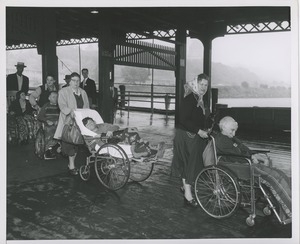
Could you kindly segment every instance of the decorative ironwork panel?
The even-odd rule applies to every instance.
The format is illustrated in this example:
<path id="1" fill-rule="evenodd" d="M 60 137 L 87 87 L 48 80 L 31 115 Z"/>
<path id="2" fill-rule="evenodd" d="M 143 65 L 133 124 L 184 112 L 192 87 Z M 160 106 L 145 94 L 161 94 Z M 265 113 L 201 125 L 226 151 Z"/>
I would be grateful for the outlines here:
<path id="1" fill-rule="evenodd" d="M 133 66 L 138 67 L 143 67 L 160 69 L 167 70 L 176 70 L 175 63 L 175 55 L 176 53 L 174 48 L 135 40 L 132 40 L 127 42 L 117 45 L 114 53 L 114 64 Z"/>
<path id="2" fill-rule="evenodd" d="M 136 33 L 130 32 L 132 33 L 126 33 L 126 39 L 129 40 L 149 39 L 154 39 L 169 40 L 173 38 L 175 38 L 176 32 L 175 28 L 170 30 L 165 31 L 163 30 L 158 30 L 151 32 L 147 32 L 147 31 L 140 33 Z"/>
<path id="3" fill-rule="evenodd" d="M 227 34 L 238 34 L 249 33 L 268 32 L 291 31 L 290 22 L 286 21 L 273 21 L 275 22 L 270 22 L 252 23 L 233 25 L 228 25 L 227 28 Z"/>
<path id="4" fill-rule="evenodd" d="M 66 40 L 62 40 L 58 42 L 57 41 L 57 46 L 73 45 L 78 44 L 96 43 L 98 42 L 98 38 L 94 37 L 90 37 L 88 38 L 74 39 Z"/>
<path id="5" fill-rule="evenodd" d="M 18 44 L 20 45 L 16 45 L 6 46 L 6 50 L 12 50 L 27 49 L 36 48 L 38 47 L 34 44 Z"/>

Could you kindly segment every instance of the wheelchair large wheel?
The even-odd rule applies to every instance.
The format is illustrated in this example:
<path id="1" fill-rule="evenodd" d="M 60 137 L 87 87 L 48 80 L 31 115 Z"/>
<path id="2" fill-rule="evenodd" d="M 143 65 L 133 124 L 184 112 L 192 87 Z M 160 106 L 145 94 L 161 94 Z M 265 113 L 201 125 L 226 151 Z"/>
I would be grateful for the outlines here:
<path id="1" fill-rule="evenodd" d="M 108 143 L 101 146 L 97 152 L 95 159 L 95 171 L 98 179 L 104 187 L 110 190 L 117 190 L 123 187 L 127 182 L 129 178 L 130 172 L 130 162 L 127 155 L 123 149 L 119 145 L 113 144 Z"/>
<path id="2" fill-rule="evenodd" d="M 228 217 L 234 213 L 238 206 L 240 202 L 240 190 L 236 180 L 229 171 L 222 168 L 213 166 L 203 169 L 198 175 L 195 182 L 195 192 L 196 198 L 199 204 L 204 211 L 209 215 L 215 218 L 219 219 Z"/>
<path id="3" fill-rule="evenodd" d="M 149 178 L 152 172 L 154 167 L 154 163 L 152 162 L 147 162 L 147 160 L 144 160 L 143 162 L 133 159 L 131 160 L 130 169 L 130 178 L 131 180 L 136 182 L 140 182 L 144 181 Z"/>
<path id="4" fill-rule="evenodd" d="M 37 132 L 35 141 L 34 145 L 35 147 L 34 151 L 36 156 L 41 159 L 44 159 L 45 147 L 45 137 L 44 132 L 42 128 L 40 128 Z"/>

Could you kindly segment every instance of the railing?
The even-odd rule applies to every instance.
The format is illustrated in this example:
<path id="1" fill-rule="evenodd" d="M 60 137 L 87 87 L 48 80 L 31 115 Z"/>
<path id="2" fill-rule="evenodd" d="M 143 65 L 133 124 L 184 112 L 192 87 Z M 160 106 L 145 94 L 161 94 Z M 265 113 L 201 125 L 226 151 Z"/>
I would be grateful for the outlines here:
<path id="1" fill-rule="evenodd" d="M 145 111 L 153 113 L 165 113 L 167 116 L 175 111 L 175 94 L 173 93 L 157 92 L 153 93 L 149 92 L 144 92 L 126 91 L 125 93 L 119 94 L 118 103 L 118 109 L 127 111 L 129 116 L 130 111 Z"/>
<path id="2" fill-rule="evenodd" d="M 153 85 L 145 84 L 141 85 L 135 84 L 126 84 L 126 89 L 132 89 L 129 91 L 125 91 L 124 95 L 118 88 L 118 109 L 122 111 L 122 110 L 127 111 L 129 116 L 130 111 L 144 111 L 154 113 L 159 113 L 169 115 L 174 113 L 175 109 L 175 93 L 172 91 L 175 90 L 175 86 L 165 85 Z M 30 87 L 29 90 L 28 95 L 37 88 Z M 156 90 L 164 90 L 164 92 L 154 92 L 154 88 Z M 139 90 L 151 90 L 149 91 L 132 91 L 134 89 Z M 122 83 L 116 83 L 116 88 L 118 85 L 122 85 Z"/>
<path id="3" fill-rule="evenodd" d="M 126 91 L 119 90 L 119 110 L 128 110 L 128 117 L 130 111 L 144 111 L 154 113 L 165 113 L 167 116 L 175 111 L 175 85 L 169 85 L 170 81 L 164 80 L 159 80 L 160 84 L 155 84 L 159 82 L 146 83 L 135 84 L 129 83 L 120 83 L 116 82 L 114 86 L 119 87 L 123 86 L 126 87 Z"/>

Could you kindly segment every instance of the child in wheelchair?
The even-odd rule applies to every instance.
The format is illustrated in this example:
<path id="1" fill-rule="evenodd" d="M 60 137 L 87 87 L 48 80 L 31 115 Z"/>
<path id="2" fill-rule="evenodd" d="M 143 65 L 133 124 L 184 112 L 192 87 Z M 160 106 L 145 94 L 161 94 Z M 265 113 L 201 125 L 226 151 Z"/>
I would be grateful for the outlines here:
<path id="1" fill-rule="evenodd" d="M 139 135 L 137 128 L 128 128 L 120 130 L 119 126 L 107 123 L 96 124 L 94 120 L 89 117 L 85 117 L 82 121 L 85 127 L 103 137 L 107 137 L 109 142 L 117 143 L 121 142 L 128 145 L 131 145 L 131 152 L 134 158 L 148 157 L 152 157 L 156 156 L 158 158 L 162 158 L 164 151 L 164 142 L 159 143 L 156 147 L 149 144 L 149 142 L 143 140 Z M 100 146 L 104 144 L 100 138 L 99 140 L 95 141 L 93 147 L 96 143 Z"/>
<path id="2" fill-rule="evenodd" d="M 56 153 L 59 151 L 60 145 L 57 140 L 53 138 L 58 122 L 60 111 L 57 103 L 58 99 L 58 94 L 56 91 L 52 91 L 48 97 L 49 101 L 49 102 L 44 105 L 40 110 L 37 116 L 37 119 L 43 123 L 44 132 L 45 138 L 45 148 L 44 159 L 48 160 L 51 159 L 55 159 L 56 157 Z"/>
<path id="3" fill-rule="evenodd" d="M 241 156 L 251 157 L 252 161 L 254 164 L 254 173 L 260 175 L 262 184 L 269 188 L 272 194 L 275 198 L 278 203 L 279 207 L 279 214 L 282 221 L 286 221 L 291 219 L 292 215 L 291 208 L 291 183 L 289 178 L 283 172 L 278 169 L 272 167 L 269 159 L 265 155 L 259 154 L 251 150 L 235 137 L 235 133 L 238 128 L 238 124 L 232 117 L 226 116 L 220 120 L 219 125 L 221 133 L 215 134 L 215 142 L 216 146 L 217 154 L 227 154 Z M 233 160 L 238 161 L 237 158 L 228 156 L 225 160 L 228 162 Z"/>

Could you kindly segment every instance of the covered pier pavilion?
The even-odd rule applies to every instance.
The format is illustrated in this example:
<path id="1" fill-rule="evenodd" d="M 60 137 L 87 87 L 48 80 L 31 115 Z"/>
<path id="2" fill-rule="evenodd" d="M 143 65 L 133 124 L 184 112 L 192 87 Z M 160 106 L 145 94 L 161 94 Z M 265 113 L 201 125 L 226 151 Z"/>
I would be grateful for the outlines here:
<path id="1" fill-rule="evenodd" d="M 46 73 L 54 74 L 56 81 L 59 82 L 58 71 L 58 61 L 56 47 L 66 45 L 71 45 L 83 43 L 98 43 L 98 88 L 98 109 L 105 122 L 113 122 L 113 100 L 110 94 L 110 88 L 114 83 L 114 65 L 123 65 L 174 71 L 175 77 L 175 125 L 179 118 L 178 109 L 184 94 L 183 86 L 186 81 L 186 41 L 188 37 L 200 40 L 203 45 L 203 71 L 211 78 L 212 62 L 212 42 L 215 38 L 227 35 L 291 31 L 291 10 L 290 6 L 208 7 L 96 7 L 39 7 L 11 7 L 7 6 L 6 11 L 7 24 L 6 33 L 6 50 L 12 50 L 30 48 L 35 48 L 42 59 L 42 78 L 44 84 Z M 209 85 L 209 91 L 204 98 L 206 109 L 215 113 L 218 94 L 216 89 L 212 89 L 214 82 L 210 78 Z M 284 118 L 278 123 L 286 125 L 288 131 L 290 112 L 279 112 L 279 117 Z M 154 44 L 144 41 L 153 39 L 171 43 L 173 47 Z M 244 116 L 235 118 L 243 125 L 244 121 Z M 267 112 L 276 119 L 277 115 L 272 111 Z M 261 121 L 259 117 L 254 119 Z"/>
<path id="2" fill-rule="evenodd" d="M 176 93 L 175 116 L 166 122 L 164 116 L 156 115 L 152 118 L 153 125 L 138 124 L 140 118 L 148 118 L 149 114 L 137 114 L 133 112 L 130 118 L 117 116 L 116 123 L 123 125 L 131 125 L 138 126 L 143 136 L 152 141 L 166 140 L 168 146 L 163 159 L 156 167 L 149 180 L 140 184 L 132 183 L 116 193 L 108 192 L 94 179 L 87 183 L 71 177 L 65 172 L 67 160 L 63 158 L 50 162 L 35 158 L 31 145 L 24 146 L 16 153 L 16 146 L 7 146 L 7 240 L 56 239 L 202 239 L 235 238 L 277 238 L 289 241 L 292 236 L 292 226 L 279 226 L 275 219 L 258 216 L 258 225 L 254 228 L 250 229 L 244 224 L 246 213 L 242 209 L 232 218 L 220 222 L 205 215 L 200 209 L 196 211 L 184 208 L 178 183 L 169 179 L 169 169 L 172 156 L 172 142 L 174 129 L 179 116 L 178 109 L 183 97 L 183 87 L 186 75 L 186 36 L 200 39 L 204 47 L 204 72 L 211 76 L 211 45 L 214 38 L 228 34 L 263 32 L 268 31 L 290 31 L 290 6 L 275 7 L 238 7 L 130 8 L 37 8 L 7 7 L 7 50 L 22 48 L 37 48 L 38 53 L 42 55 L 42 65 L 43 77 L 49 72 L 54 73 L 58 81 L 57 57 L 55 47 L 59 45 L 73 44 L 78 40 L 82 42 L 99 42 L 99 92 L 98 103 L 99 111 L 106 122 L 112 122 L 112 103 L 109 96 L 110 81 L 114 79 L 114 64 L 133 65 L 139 67 L 159 68 L 174 71 L 176 79 Z M 285 161 L 284 170 L 291 176 L 291 146 L 290 139 L 271 143 L 271 147 L 275 149 L 274 157 Z M 175 44 L 175 50 L 168 50 L 160 47 L 144 44 L 141 39 L 161 39 Z M 270 141 L 261 139 L 247 142 L 249 146 L 266 147 L 270 145 Z M 209 91 L 206 100 L 207 109 L 214 110 L 213 94 Z M 92 14 L 92 11 L 98 11 L 99 15 Z M 210 79 L 210 90 L 213 83 Z M 83 156 L 77 160 L 85 160 Z M 290 120 L 289 113 L 286 118 Z"/>

